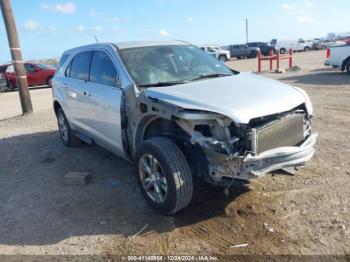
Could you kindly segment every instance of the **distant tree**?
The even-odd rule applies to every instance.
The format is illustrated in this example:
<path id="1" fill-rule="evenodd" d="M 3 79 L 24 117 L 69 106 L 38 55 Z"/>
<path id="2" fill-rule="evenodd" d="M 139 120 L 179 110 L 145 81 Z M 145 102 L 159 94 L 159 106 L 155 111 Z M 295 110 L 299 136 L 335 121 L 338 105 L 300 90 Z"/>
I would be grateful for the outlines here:
<path id="1" fill-rule="evenodd" d="M 58 60 L 54 58 L 49 58 L 51 59 L 41 59 L 36 62 L 49 65 L 56 65 L 58 64 Z"/>

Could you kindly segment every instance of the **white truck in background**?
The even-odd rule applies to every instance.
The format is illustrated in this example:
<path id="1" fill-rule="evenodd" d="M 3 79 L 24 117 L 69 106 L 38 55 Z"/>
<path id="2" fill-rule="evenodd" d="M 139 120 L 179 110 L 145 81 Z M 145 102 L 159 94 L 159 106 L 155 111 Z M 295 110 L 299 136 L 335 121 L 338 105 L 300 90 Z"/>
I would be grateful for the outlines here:
<path id="1" fill-rule="evenodd" d="M 231 59 L 230 52 L 224 49 L 217 45 L 202 45 L 204 46 L 200 46 L 199 48 L 208 53 L 214 56 L 219 60 L 225 62 L 230 60 Z"/>
<path id="2" fill-rule="evenodd" d="M 339 68 L 343 71 L 347 70 L 346 71 L 350 74 L 350 45 L 334 45 L 336 46 L 332 46 L 327 49 L 327 58 L 328 58 L 325 63 L 326 66 L 331 66 L 335 68 Z"/>
<path id="3" fill-rule="evenodd" d="M 308 42 L 303 39 L 290 40 L 276 39 L 272 39 L 270 45 L 275 47 L 275 49 L 280 51 L 281 55 L 282 54 L 288 53 L 291 48 L 294 51 L 310 51 L 312 47 L 312 43 Z"/>

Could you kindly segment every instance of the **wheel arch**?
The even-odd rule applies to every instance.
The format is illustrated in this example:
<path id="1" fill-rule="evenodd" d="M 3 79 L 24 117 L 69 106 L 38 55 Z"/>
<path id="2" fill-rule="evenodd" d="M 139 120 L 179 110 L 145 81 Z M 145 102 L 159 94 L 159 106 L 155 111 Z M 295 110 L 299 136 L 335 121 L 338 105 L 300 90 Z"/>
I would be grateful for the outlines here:
<path id="1" fill-rule="evenodd" d="M 150 115 L 143 118 L 140 122 L 136 131 L 135 136 L 135 148 L 137 149 L 142 142 L 148 139 L 159 137 L 166 137 L 171 138 L 173 135 L 185 133 L 174 121 L 155 115 Z"/>

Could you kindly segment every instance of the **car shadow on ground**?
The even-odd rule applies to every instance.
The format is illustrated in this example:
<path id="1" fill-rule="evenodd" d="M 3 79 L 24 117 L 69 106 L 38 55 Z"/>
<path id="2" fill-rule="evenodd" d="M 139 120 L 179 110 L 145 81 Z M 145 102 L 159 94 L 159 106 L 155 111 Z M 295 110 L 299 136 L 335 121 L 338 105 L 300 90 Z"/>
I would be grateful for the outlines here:
<path id="1" fill-rule="evenodd" d="M 286 81 L 290 82 L 294 84 L 310 85 L 327 86 L 336 86 L 349 85 L 350 79 L 350 75 L 340 71 L 339 70 L 335 71 L 329 70 L 320 69 L 316 70 L 314 70 L 311 74 L 297 75 L 283 77 L 278 80 L 282 81 Z"/>
<path id="2" fill-rule="evenodd" d="M 200 183 L 196 183 L 196 191 L 191 205 L 186 209 L 175 216 L 167 217 L 159 215 L 152 210 L 144 200 L 136 183 L 134 166 L 97 146 L 83 146 L 79 148 L 64 148 L 57 131 L 6 138 L 0 141 L 0 209 L 0 244 L 9 245 L 50 245 L 77 236 L 114 234 L 127 237 L 134 235 L 147 225 L 146 229 L 141 233 L 154 232 L 169 232 L 177 228 L 187 226 L 219 216 L 225 216 L 225 207 L 236 198 L 249 190 L 244 184 L 237 184 L 232 192 L 228 197 L 224 195 L 223 189 L 219 189 Z M 71 186 L 63 184 L 63 176 L 69 172 L 91 172 L 93 176 L 92 182 L 86 186 Z"/>

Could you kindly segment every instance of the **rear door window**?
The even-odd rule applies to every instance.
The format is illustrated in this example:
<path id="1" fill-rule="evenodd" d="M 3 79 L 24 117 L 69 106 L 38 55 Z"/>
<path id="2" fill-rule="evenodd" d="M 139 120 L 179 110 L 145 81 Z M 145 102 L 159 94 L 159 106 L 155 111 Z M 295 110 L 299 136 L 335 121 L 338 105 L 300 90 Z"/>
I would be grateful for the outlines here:
<path id="1" fill-rule="evenodd" d="M 32 73 L 36 72 L 36 68 L 31 64 L 25 64 L 25 69 L 27 73 Z"/>
<path id="2" fill-rule="evenodd" d="M 109 56 L 108 54 L 102 51 L 94 51 L 91 63 L 90 76 L 90 82 L 108 86 L 115 87 L 116 87 L 116 82 L 118 73 L 116 68 Z"/>
<path id="3" fill-rule="evenodd" d="M 89 70 L 92 54 L 91 50 L 86 52 L 83 52 L 76 55 L 73 59 L 69 72 L 67 72 L 71 78 L 80 79 L 78 80 L 86 81 L 88 80 Z"/>

